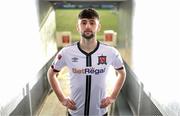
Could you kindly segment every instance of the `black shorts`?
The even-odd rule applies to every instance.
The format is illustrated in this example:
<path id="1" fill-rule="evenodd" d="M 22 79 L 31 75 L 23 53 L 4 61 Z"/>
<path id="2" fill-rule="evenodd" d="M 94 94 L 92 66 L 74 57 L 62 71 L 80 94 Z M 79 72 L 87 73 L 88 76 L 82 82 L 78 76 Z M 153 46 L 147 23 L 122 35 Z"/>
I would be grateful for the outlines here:
<path id="1" fill-rule="evenodd" d="M 106 113 L 102 116 L 108 116 L 108 113 Z M 68 111 L 68 116 L 73 116 L 69 113 Z"/>

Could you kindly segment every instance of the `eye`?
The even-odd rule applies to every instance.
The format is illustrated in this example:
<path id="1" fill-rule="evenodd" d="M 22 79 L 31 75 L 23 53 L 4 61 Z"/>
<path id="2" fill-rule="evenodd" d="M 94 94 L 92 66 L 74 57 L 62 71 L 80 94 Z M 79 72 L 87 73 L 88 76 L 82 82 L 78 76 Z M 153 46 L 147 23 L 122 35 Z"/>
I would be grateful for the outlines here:
<path id="1" fill-rule="evenodd" d="M 81 23 L 82 25 L 86 25 L 87 23 L 87 21 L 82 21 Z"/>
<path id="2" fill-rule="evenodd" d="M 89 24 L 90 22 L 90 25 L 95 25 L 97 23 L 93 20 L 90 20 Z"/>
<path id="3" fill-rule="evenodd" d="M 90 25 L 94 25 L 96 23 L 94 22 L 90 22 Z"/>

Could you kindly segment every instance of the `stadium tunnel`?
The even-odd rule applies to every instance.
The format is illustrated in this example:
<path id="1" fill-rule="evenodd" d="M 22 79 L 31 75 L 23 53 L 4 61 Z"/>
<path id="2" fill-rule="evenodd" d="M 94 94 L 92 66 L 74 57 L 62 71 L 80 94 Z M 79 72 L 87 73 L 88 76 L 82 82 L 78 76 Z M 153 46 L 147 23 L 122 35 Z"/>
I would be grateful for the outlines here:
<path id="1" fill-rule="evenodd" d="M 50 0 L 46 1 L 42 0 L 38 0 L 37 3 L 40 32 L 42 40 L 44 43 L 44 48 L 46 48 L 46 62 L 37 75 L 36 81 L 26 83 L 21 92 L 15 97 L 7 103 L 5 105 L 1 106 L 0 113 L 2 116 L 11 115 L 9 116 L 22 115 L 38 115 L 42 116 L 46 114 L 51 115 L 57 115 L 61 116 L 63 114 L 54 106 L 52 100 L 48 97 L 53 93 L 47 79 L 47 71 L 52 62 L 56 53 L 62 46 L 57 46 L 56 39 L 57 30 L 59 31 L 63 31 L 63 28 L 57 26 L 58 24 L 61 25 L 63 16 L 57 17 L 57 13 L 63 11 L 70 10 L 76 10 L 88 7 L 92 7 L 96 9 L 101 12 L 101 10 L 106 11 L 112 13 L 116 17 L 113 19 L 116 23 L 114 28 L 112 25 L 114 31 L 117 32 L 117 39 L 114 45 L 121 53 L 124 60 L 127 73 L 127 78 L 121 92 L 116 101 L 116 102 L 111 105 L 109 109 L 109 115 L 134 116 L 150 116 L 154 115 L 159 116 L 166 116 L 167 114 L 159 104 L 151 96 L 148 92 L 144 91 L 144 86 L 142 82 L 138 78 L 131 68 L 132 42 L 132 30 L 133 6 L 133 0 L 79 0 Z M 104 27 L 100 37 L 100 41 L 104 41 L 103 38 L 104 30 L 109 30 L 108 26 Z M 104 17 L 109 19 L 111 22 L 111 17 Z M 77 39 L 73 39 L 72 42 L 78 40 L 78 36 Z M 47 105 L 47 101 L 49 98 L 49 105 Z M 64 109 L 64 114 L 66 114 L 66 109 Z M 44 114 L 41 111 L 45 110 Z M 51 49 L 50 53 L 47 52 Z M 56 108 L 54 110 L 51 108 Z M 62 79 L 62 83 L 64 83 Z M 76 38 L 76 36 L 73 37 Z"/>

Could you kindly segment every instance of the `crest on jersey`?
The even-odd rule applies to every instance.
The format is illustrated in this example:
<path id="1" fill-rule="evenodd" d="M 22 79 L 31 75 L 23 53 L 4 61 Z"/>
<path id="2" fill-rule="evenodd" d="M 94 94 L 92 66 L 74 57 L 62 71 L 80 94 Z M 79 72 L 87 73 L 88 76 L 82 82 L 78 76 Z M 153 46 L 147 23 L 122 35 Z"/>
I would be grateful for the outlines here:
<path id="1" fill-rule="evenodd" d="M 98 65 L 102 64 L 106 64 L 107 66 L 106 57 L 107 56 L 100 55 L 102 56 L 98 56 Z"/>

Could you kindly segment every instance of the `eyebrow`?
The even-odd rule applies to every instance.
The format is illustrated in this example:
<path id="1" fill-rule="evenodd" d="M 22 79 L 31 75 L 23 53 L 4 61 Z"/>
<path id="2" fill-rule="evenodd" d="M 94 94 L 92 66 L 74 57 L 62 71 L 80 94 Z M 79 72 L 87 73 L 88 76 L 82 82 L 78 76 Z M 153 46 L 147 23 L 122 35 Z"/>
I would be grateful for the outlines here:
<path id="1" fill-rule="evenodd" d="M 81 19 L 81 21 L 92 21 L 96 22 L 96 20 L 94 19 Z"/>
<path id="2" fill-rule="evenodd" d="M 87 21 L 89 20 L 83 19 L 80 21 Z"/>
<path id="3" fill-rule="evenodd" d="M 78 20 L 78 23 L 86 21 L 90 21 L 93 22 L 91 21 L 96 22 L 96 20 L 99 21 L 96 19 L 82 19 Z"/>

